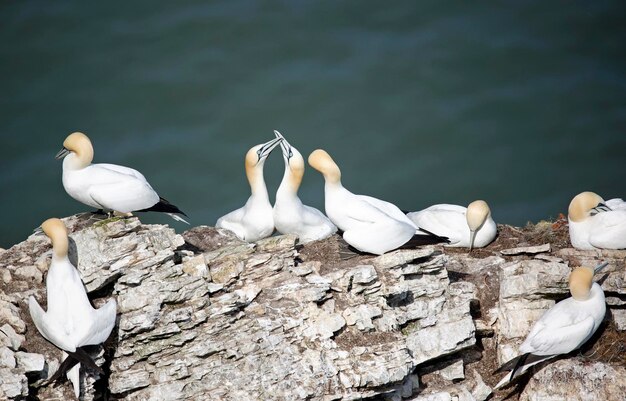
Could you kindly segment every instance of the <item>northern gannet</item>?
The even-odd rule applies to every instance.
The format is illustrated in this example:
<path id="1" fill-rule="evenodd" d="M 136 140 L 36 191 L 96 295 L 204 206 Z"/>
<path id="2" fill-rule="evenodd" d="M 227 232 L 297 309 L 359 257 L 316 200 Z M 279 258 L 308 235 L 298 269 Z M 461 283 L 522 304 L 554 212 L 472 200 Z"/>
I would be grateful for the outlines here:
<path id="1" fill-rule="evenodd" d="M 621 199 L 613 199 L 606 201 L 598 195 L 592 192 L 582 192 L 573 198 L 569 206 L 568 215 L 570 241 L 575 248 L 583 250 L 602 249 L 626 249 L 626 203 Z"/>
<path id="2" fill-rule="evenodd" d="M 519 347 L 521 355 L 503 364 L 495 373 L 506 371 L 511 371 L 496 385 L 495 389 L 502 387 L 534 365 L 559 355 L 566 354 L 578 348 L 591 338 L 600 325 L 605 315 L 606 307 L 604 293 L 599 284 L 593 282 L 593 276 L 609 263 L 603 263 L 593 269 L 586 267 L 576 268 L 571 274 L 569 280 L 570 292 L 572 296 L 559 302 L 543 314 L 539 320 L 534 324 L 525 340 Z"/>
<path id="3" fill-rule="evenodd" d="M 281 140 L 279 137 L 266 143 L 257 145 L 251 148 L 247 153 L 245 157 L 245 168 L 246 174 L 251 190 L 251 195 L 244 206 L 225 215 L 219 218 L 216 223 L 216 227 L 227 229 L 233 232 L 241 239 L 249 242 L 253 242 L 271 235 L 274 230 L 274 226 L 273 213 L 263 175 L 263 168 L 266 159 L 273 149 L 278 145 Z"/>
<path id="4" fill-rule="evenodd" d="M 416 235 L 418 228 L 398 207 L 388 202 L 364 195 L 355 195 L 342 186 L 340 169 L 327 152 L 320 148 L 311 153 L 308 159 L 309 164 L 323 175 L 325 180 L 325 207 L 326 213 L 330 219 L 343 233 L 344 240 L 359 251 L 380 255 L 384 253 L 406 245 L 411 241 L 411 245 L 420 245 L 447 242 L 446 238 L 430 234 Z"/>
<path id="5" fill-rule="evenodd" d="M 336 232 L 337 228 L 322 212 L 315 208 L 303 204 L 298 196 L 298 192 L 304 172 L 304 159 L 298 150 L 290 145 L 278 131 L 274 131 L 276 137 L 281 139 L 280 143 L 285 165 L 284 175 L 276 194 L 275 204 L 273 209 L 274 225 L 281 234 L 294 234 L 298 235 L 300 242 L 304 243 L 325 238 Z"/>
<path id="6" fill-rule="evenodd" d="M 76 361 L 82 362 L 99 371 L 99 369 L 87 354 L 79 347 L 103 343 L 109 336 L 115 324 L 116 316 L 116 303 L 114 299 L 110 299 L 106 304 L 97 309 L 93 308 L 87 296 L 83 283 L 77 270 L 68 258 L 68 248 L 69 244 L 67 231 L 65 226 L 61 220 L 54 218 L 45 221 L 42 225 L 43 232 L 51 239 L 53 248 L 52 261 L 48 270 L 46 281 L 47 299 L 47 312 L 45 312 L 33 296 L 29 296 L 29 312 L 36 327 L 43 337 L 62 350 Z M 80 362 L 75 368 L 68 372 L 68 376 L 72 381 L 76 396 L 79 396 L 78 370 Z M 63 372 L 62 367 L 67 368 L 71 358 L 67 358 L 53 377 L 57 377 Z"/>
<path id="7" fill-rule="evenodd" d="M 62 182 L 67 193 L 73 198 L 89 206 L 99 209 L 124 213 L 153 211 L 166 213 L 175 220 L 189 224 L 175 213 L 187 216 L 178 208 L 159 196 L 150 185 L 142 174 L 136 170 L 126 167 L 113 164 L 91 164 L 94 154 L 93 147 L 88 137 L 84 133 L 76 132 L 69 135 L 63 143 L 63 148 L 56 155 L 56 159 L 63 159 L 63 169 Z"/>
<path id="8" fill-rule="evenodd" d="M 435 234 L 449 238 L 450 243 L 445 246 L 456 247 L 469 247 L 470 249 L 484 247 L 493 241 L 497 232 L 496 224 L 492 218 L 490 209 L 487 203 L 482 200 L 477 200 L 469 204 L 467 208 L 462 206 L 447 204 L 440 204 L 434 205 L 420 211 L 409 213 L 407 215 L 417 226 Z"/>

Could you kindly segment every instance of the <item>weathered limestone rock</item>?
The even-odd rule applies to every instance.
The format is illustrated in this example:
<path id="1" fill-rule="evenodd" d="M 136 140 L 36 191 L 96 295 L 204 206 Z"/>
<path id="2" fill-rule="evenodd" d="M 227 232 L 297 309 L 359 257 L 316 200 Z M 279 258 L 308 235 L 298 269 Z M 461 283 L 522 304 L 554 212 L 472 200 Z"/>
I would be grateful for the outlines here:
<path id="1" fill-rule="evenodd" d="M 462 359 L 459 359 L 439 371 L 439 374 L 445 379 L 449 381 L 457 380 L 465 378 L 464 369 L 464 364 Z"/>
<path id="2" fill-rule="evenodd" d="M 533 323 L 539 319 L 555 302 L 551 299 L 546 299 L 545 295 L 564 295 L 568 292 L 567 281 L 571 269 L 565 263 L 547 262 L 532 259 L 512 262 L 502 265 L 500 272 L 500 283 L 498 325 L 498 358 L 500 365 L 518 355 L 518 347 L 528 334 Z"/>
<path id="3" fill-rule="evenodd" d="M 21 368 L 26 372 L 41 372 L 44 368 L 45 361 L 43 355 L 34 353 L 28 353 L 19 351 L 15 353 L 15 357 L 17 362 L 17 366 Z"/>
<path id="4" fill-rule="evenodd" d="M 295 236 L 274 236 L 249 245 L 226 230 L 200 226 L 179 235 L 165 225 L 142 225 L 137 218 L 96 221 L 89 214 L 65 218 L 72 241 L 70 257 L 76 263 L 96 306 L 112 296 L 118 301 L 118 321 L 110 340 L 102 347 L 95 347 L 92 354 L 106 370 L 102 378 L 87 370 L 80 377 L 85 401 L 107 397 L 128 400 L 245 400 L 270 399 L 353 400 L 375 396 L 393 400 L 486 400 L 496 380 L 480 364 L 495 363 L 496 350 L 500 361 L 512 357 L 534 321 L 559 298 L 567 297 L 567 275 L 578 262 L 596 263 L 597 257 L 612 258 L 604 286 L 618 329 L 625 301 L 624 252 L 594 254 L 512 241 L 480 250 L 482 256 L 433 246 L 410 250 L 401 250 L 380 256 L 355 255 L 343 260 L 344 246 L 338 236 L 300 246 Z M 51 375 L 59 367 L 61 352 L 36 333 L 28 314 L 27 301 L 29 295 L 45 301 L 44 279 L 50 260 L 50 244 L 43 234 L 37 233 L 0 255 L 0 399 L 20 399 L 29 393 L 28 386 Z M 40 399 L 70 400 L 71 388 L 66 381 L 60 385 L 32 388 L 29 392 Z M 623 367 L 605 363 L 616 379 L 626 379 Z M 547 385 L 539 375 L 536 385 L 527 389 L 539 395 Z M 575 357 L 567 369 L 585 368 Z M 420 378 L 438 377 L 424 387 Z"/>
<path id="5" fill-rule="evenodd" d="M 550 252 L 551 249 L 550 244 L 542 244 L 544 245 L 535 246 L 519 247 L 508 249 L 502 250 L 499 252 L 503 255 L 508 255 L 531 254 L 535 254 L 547 252 Z"/>
<path id="6" fill-rule="evenodd" d="M 576 358 L 566 360 L 560 360 L 546 366 L 533 376 L 521 395 L 520 401 L 550 401 L 557 400 L 580 401 L 622 401 L 626 395 L 626 368 L 613 366 L 598 362 L 594 363 L 584 363 Z"/>

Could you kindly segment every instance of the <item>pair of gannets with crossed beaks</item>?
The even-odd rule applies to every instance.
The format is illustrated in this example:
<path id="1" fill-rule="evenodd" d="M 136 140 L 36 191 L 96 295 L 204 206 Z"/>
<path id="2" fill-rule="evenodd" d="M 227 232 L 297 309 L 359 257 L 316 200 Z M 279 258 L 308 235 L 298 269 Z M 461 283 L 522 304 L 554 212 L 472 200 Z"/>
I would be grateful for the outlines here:
<path id="1" fill-rule="evenodd" d="M 251 195 L 244 206 L 229 213 L 219 218 L 216 223 L 216 227 L 230 230 L 239 238 L 248 242 L 253 242 L 270 236 L 274 230 L 274 224 L 273 213 L 264 179 L 263 170 L 266 159 L 272 151 L 280 142 L 282 138 L 276 138 L 263 144 L 256 145 L 249 150 L 245 157 L 245 168 L 246 174 L 251 190 Z"/>
<path id="2" fill-rule="evenodd" d="M 606 201 L 594 192 L 582 192 L 573 198 L 569 206 L 568 215 L 570 241 L 575 248 L 583 250 L 602 249 L 626 249 L 626 203 L 621 199 L 611 199 Z"/>
<path id="3" fill-rule="evenodd" d="M 142 174 L 134 169 L 113 164 L 92 164 L 94 150 L 90 140 L 84 133 L 76 132 L 69 135 L 64 141 L 62 150 L 57 153 L 56 159 L 63 159 L 63 173 L 62 180 L 65 190 L 71 197 L 84 204 L 102 210 L 127 214 L 133 212 L 154 211 L 166 213 L 175 220 L 189 224 L 176 214 L 186 215 L 178 208 L 159 196 L 150 185 Z"/>
<path id="4" fill-rule="evenodd" d="M 86 364 L 93 369 L 101 371 L 81 347 L 88 345 L 95 345 L 103 343 L 109 336 L 115 324 L 116 318 L 116 303 L 114 299 L 110 299 L 106 304 L 97 309 L 93 308 L 88 298 L 81 278 L 77 270 L 68 257 L 69 240 L 66 227 L 61 220 L 54 218 L 45 221 L 42 225 L 43 232 L 52 240 L 52 260 L 46 278 L 47 302 L 47 310 L 45 312 L 33 296 L 29 296 L 29 309 L 31 317 L 36 327 L 43 337 L 59 348 L 64 351 L 64 356 L 68 355 L 50 381 L 54 381 L 65 372 L 73 384 L 75 395 L 79 396 L 79 375 L 80 363 Z M 75 361 L 79 362 L 67 372 L 67 370 Z"/>
<path id="5" fill-rule="evenodd" d="M 494 389 L 505 386 L 532 366 L 559 355 L 566 354 L 577 349 L 590 339 L 599 327 L 605 315 L 606 310 L 605 297 L 602 289 L 599 284 L 593 282 L 593 276 L 608 264 L 604 262 L 593 269 L 586 267 L 579 267 L 572 272 L 569 279 L 569 287 L 572 296 L 556 304 L 542 315 L 540 319 L 533 325 L 526 339 L 519 347 L 521 355 L 503 364 L 495 373 L 510 371 L 498 384 Z"/>
<path id="6" fill-rule="evenodd" d="M 443 204 L 434 205 L 420 211 L 406 214 L 415 224 L 421 228 L 438 235 L 448 237 L 451 242 L 445 246 L 456 247 L 469 247 L 469 249 L 485 247 L 495 239 L 497 232 L 497 226 L 491 216 L 491 211 L 487 203 L 481 199 L 469 204 L 467 208 L 459 205 Z"/>
<path id="7" fill-rule="evenodd" d="M 325 180 L 325 208 L 327 216 L 343 233 L 344 240 L 350 245 L 360 251 L 379 255 L 403 247 L 448 242 L 448 238 L 426 233 L 420 233 L 418 227 L 396 206 L 391 203 L 367 196 L 361 195 L 356 195 L 344 188 L 341 182 L 341 170 L 326 151 L 317 148 L 309 157 L 308 161 L 311 166 L 322 174 Z"/>
<path id="8" fill-rule="evenodd" d="M 285 165 L 284 175 L 276 194 L 275 204 L 273 209 L 274 225 L 281 234 L 296 234 L 301 244 L 329 237 L 337 231 L 337 227 L 319 210 L 303 204 L 297 195 L 305 171 L 304 160 L 300 152 L 287 141 L 278 131 L 274 131 L 276 137 L 281 139 L 280 144 Z"/>

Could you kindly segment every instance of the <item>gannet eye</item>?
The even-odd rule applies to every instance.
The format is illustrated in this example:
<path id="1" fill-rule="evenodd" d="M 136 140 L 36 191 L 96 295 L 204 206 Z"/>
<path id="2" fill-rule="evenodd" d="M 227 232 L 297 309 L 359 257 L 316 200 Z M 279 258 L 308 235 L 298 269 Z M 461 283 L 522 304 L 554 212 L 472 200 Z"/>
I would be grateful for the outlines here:
<path id="1" fill-rule="evenodd" d="M 258 159 L 260 160 L 262 156 L 263 151 L 263 147 L 259 149 L 258 148 L 257 153 Z"/>
<path id="2" fill-rule="evenodd" d="M 288 158 L 291 158 L 293 155 L 292 149 L 290 148 L 289 147 Z"/>

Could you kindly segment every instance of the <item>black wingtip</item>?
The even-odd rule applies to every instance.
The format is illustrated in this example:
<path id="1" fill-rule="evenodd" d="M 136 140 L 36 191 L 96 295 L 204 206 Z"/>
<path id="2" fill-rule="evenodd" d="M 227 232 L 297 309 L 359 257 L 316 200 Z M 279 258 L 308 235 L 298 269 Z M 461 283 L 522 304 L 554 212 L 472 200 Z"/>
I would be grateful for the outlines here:
<path id="1" fill-rule="evenodd" d="M 501 373 L 507 371 L 511 371 L 516 365 L 519 360 L 522 356 L 523 355 L 518 355 L 520 356 L 515 357 L 501 365 L 499 368 L 493 371 L 493 374 Z"/>
<path id="2" fill-rule="evenodd" d="M 189 217 L 185 213 L 176 206 L 172 204 L 167 200 L 162 197 L 159 197 L 159 202 L 149 208 L 138 210 L 138 212 L 145 212 L 150 211 L 167 213 L 171 213 L 180 214 L 186 217 Z"/>
<path id="3" fill-rule="evenodd" d="M 46 382 L 48 384 L 57 382 L 70 370 L 77 364 L 80 363 L 84 366 L 102 375 L 104 372 L 102 368 L 96 364 L 92 357 L 83 349 L 79 347 L 77 347 L 75 352 L 65 351 L 68 355 L 56 371 Z"/>
<path id="4" fill-rule="evenodd" d="M 440 236 L 432 232 L 421 227 L 418 227 L 418 230 L 427 234 L 440 240 L 436 243 L 450 243 L 450 242 L 449 238 L 444 236 Z"/>
<path id="5" fill-rule="evenodd" d="M 444 243 L 449 243 L 450 241 L 446 236 L 440 236 L 425 229 L 419 227 L 417 229 L 425 234 L 416 234 L 406 243 L 401 247 L 402 249 L 418 247 L 419 246 L 430 245 Z"/>

